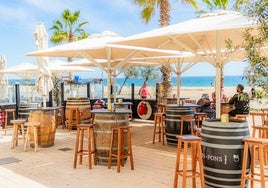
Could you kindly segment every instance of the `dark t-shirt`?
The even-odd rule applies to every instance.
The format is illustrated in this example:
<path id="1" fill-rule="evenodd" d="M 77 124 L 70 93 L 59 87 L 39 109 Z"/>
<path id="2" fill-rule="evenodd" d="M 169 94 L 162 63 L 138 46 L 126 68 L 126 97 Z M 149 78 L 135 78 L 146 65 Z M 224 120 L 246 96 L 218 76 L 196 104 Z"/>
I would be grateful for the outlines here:
<path id="1" fill-rule="evenodd" d="M 237 94 L 236 94 L 230 99 L 229 104 L 234 104 L 235 106 L 235 110 L 237 114 L 245 114 L 249 113 L 249 97 L 247 93 L 241 92 Z"/>

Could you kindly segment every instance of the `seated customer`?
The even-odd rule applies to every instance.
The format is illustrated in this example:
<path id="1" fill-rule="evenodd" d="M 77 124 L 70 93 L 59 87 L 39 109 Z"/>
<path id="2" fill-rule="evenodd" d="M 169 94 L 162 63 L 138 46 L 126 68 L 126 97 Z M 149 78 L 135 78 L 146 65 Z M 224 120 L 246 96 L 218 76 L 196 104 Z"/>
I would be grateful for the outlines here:
<path id="1" fill-rule="evenodd" d="M 237 90 L 237 94 L 236 94 L 230 99 L 229 104 L 234 104 L 235 108 L 235 109 L 230 111 L 229 114 L 231 116 L 236 116 L 238 114 L 248 114 L 249 112 L 249 97 L 247 93 L 243 92 L 244 88 L 245 87 L 241 84 L 238 84 L 236 90 Z"/>

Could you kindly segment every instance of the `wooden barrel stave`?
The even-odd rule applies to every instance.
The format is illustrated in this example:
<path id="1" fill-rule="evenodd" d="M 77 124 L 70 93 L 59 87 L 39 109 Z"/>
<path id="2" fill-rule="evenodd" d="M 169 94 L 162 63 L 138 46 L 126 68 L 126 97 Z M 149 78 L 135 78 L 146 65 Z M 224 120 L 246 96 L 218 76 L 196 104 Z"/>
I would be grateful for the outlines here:
<path id="1" fill-rule="evenodd" d="M 180 128 L 181 120 L 180 116 L 183 115 L 190 115 L 194 116 L 194 112 L 193 112 L 192 108 L 188 107 L 184 107 L 177 105 L 169 105 L 167 106 L 166 117 L 166 121 L 165 130 L 166 134 L 167 144 L 177 146 L 177 141 L 178 143 L 176 136 L 180 134 Z M 191 133 L 190 129 L 190 125 L 189 122 L 184 122 L 183 125 L 183 134 L 189 134 Z M 194 120 L 193 122 L 192 121 L 193 125 L 195 124 Z"/>
<path id="2" fill-rule="evenodd" d="M 112 129 L 121 126 L 128 126 L 128 114 L 95 114 L 95 130 L 94 128 L 95 134 L 95 139 L 97 155 L 97 161 L 99 165 L 105 165 L 105 167 L 108 163 L 108 160 L 110 145 Z M 113 153 L 117 152 L 117 135 L 115 135 L 115 138 L 113 148 Z M 126 152 L 128 148 L 127 143 L 127 134 L 124 134 L 124 146 Z M 112 158 L 112 165 L 116 165 L 117 163 L 115 158 Z M 124 160 L 125 161 L 127 160 L 127 156 Z"/>
<path id="3" fill-rule="evenodd" d="M 203 138 L 202 145 L 203 158 L 205 179 L 205 184 L 209 187 L 240 187 L 243 152 L 244 145 L 242 139 L 248 137 L 249 137 L 249 130 L 248 125 L 246 121 L 232 120 L 227 124 L 225 123 L 220 123 L 220 120 L 217 119 L 213 120 L 204 120 L 201 131 L 201 137 Z M 247 166 L 249 169 L 249 162 Z"/>
<path id="4" fill-rule="evenodd" d="M 91 109 L 90 100 L 87 98 L 68 98 L 67 101 L 66 106 L 66 110 L 65 115 L 66 113 L 66 120 L 70 119 L 69 118 L 69 108 L 73 107 L 77 107 L 79 111 L 79 122 L 82 123 L 90 123 L 91 121 Z M 75 114 L 73 117 L 76 117 Z M 76 120 L 75 118 L 73 119 Z"/>
<path id="5" fill-rule="evenodd" d="M 32 110 L 28 119 L 29 122 L 40 122 L 41 124 L 41 126 L 37 129 L 38 135 L 38 144 L 39 146 L 44 148 L 53 146 L 54 145 L 56 129 L 55 119 L 54 112 L 50 110 L 49 111 L 41 110 Z M 30 129 L 30 140 L 32 141 L 34 140 L 33 135 L 33 130 Z M 34 144 L 30 144 L 31 147 L 34 147 Z"/>

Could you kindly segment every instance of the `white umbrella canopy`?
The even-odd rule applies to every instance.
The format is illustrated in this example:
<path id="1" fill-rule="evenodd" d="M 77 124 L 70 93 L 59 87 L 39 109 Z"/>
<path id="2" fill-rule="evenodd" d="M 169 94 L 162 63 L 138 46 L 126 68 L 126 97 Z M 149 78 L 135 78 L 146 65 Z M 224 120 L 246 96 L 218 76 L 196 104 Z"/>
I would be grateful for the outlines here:
<path id="1" fill-rule="evenodd" d="M 0 77 L 0 87 L 6 87 L 8 84 L 8 80 L 6 75 L 5 74 L 1 74 Z M 1 55 L 0 60 L 0 70 L 4 70 L 6 66 L 6 59 L 4 55 Z"/>
<path id="2" fill-rule="evenodd" d="M 51 73 L 48 68 L 48 61 L 49 61 L 48 57 L 38 57 L 37 59 L 38 65 L 38 69 L 39 73 L 36 80 L 36 91 L 40 93 L 43 97 L 43 106 L 46 107 L 46 98 L 49 92 L 52 90 L 53 86 L 52 77 Z M 46 31 L 43 23 L 38 23 L 34 35 L 37 50 L 44 49 L 46 49 L 48 46 L 48 35 Z"/>
<path id="3" fill-rule="evenodd" d="M 29 80 L 34 78 L 38 73 L 39 75 L 38 65 L 26 62 L 13 67 L 5 68 L 7 69 L 0 70 L 0 75 L 7 74 L 14 74 L 25 80 Z M 95 72 L 96 70 L 91 68 L 87 68 L 80 66 L 65 66 L 68 65 L 66 61 L 53 60 L 48 63 L 48 70 L 52 73 L 58 74 L 59 73 L 63 73 L 82 72 Z"/>
<path id="4" fill-rule="evenodd" d="M 164 50 L 152 49 L 141 47 L 133 47 L 125 45 L 116 45 L 110 43 L 121 40 L 124 38 L 113 34 L 109 34 L 102 35 L 94 35 L 90 38 L 70 43 L 54 47 L 47 49 L 41 50 L 34 52 L 26 54 L 32 56 L 46 56 L 65 57 L 82 58 L 86 58 L 96 66 L 100 68 L 106 72 L 108 76 L 108 92 L 111 88 L 111 80 L 114 72 L 117 67 L 122 66 L 132 58 L 137 57 L 148 57 L 162 55 L 169 55 L 171 54 L 176 55 L 180 55 L 180 53 L 176 51 Z M 95 59 L 105 59 L 107 62 L 106 67 L 100 63 Z M 112 65 L 113 61 L 115 61 L 120 60 L 116 67 Z M 108 96 L 108 103 L 110 103 L 111 95 L 109 91 Z"/>
<path id="5" fill-rule="evenodd" d="M 117 41 L 116 44 L 123 45 L 127 45 L 140 46 L 152 48 L 174 50 L 191 52 L 196 55 L 195 57 L 202 61 L 211 63 L 216 69 L 216 82 L 215 84 L 216 96 L 220 96 L 222 71 L 223 66 L 228 62 L 235 60 L 242 60 L 246 58 L 243 53 L 243 49 L 233 51 L 227 48 L 226 41 L 230 39 L 234 45 L 241 44 L 243 40 L 243 32 L 248 28 L 255 28 L 256 24 L 247 17 L 240 14 L 241 13 L 220 10 L 209 14 L 204 15 L 198 18 L 161 28 L 128 37 L 121 41 Z M 220 117 L 220 97 L 217 97 L 216 101 L 217 117 Z"/>
<path id="6" fill-rule="evenodd" d="M 8 79 L 6 74 L 1 74 L 0 77 L 0 91 L 1 91 L 0 95 L 0 99 L 6 99 L 8 96 Z M 1 70 L 5 69 L 6 65 L 6 59 L 4 55 L 1 55 L 0 60 L 0 70 Z"/>

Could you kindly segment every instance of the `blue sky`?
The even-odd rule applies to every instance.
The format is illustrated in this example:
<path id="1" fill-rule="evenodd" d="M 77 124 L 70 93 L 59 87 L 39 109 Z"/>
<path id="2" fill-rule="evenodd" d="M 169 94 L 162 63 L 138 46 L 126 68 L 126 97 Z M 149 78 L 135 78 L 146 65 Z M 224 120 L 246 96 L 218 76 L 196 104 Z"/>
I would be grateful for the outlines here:
<path id="1" fill-rule="evenodd" d="M 24 62 L 36 63 L 36 59 L 33 57 L 28 57 L 24 54 L 35 50 L 35 44 L 33 35 L 37 23 L 42 21 L 47 29 L 52 25 L 54 20 L 59 18 L 61 13 L 65 9 L 69 9 L 73 11 L 78 10 L 80 11 L 80 20 L 85 20 L 90 23 L 84 28 L 89 34 L 100 33 L 107 30 L 112 31 L 122 36 L 128 36 L 153 29 L 158 27 L 158 14 L 157 12 L 149 24 L 145 24 L 140 17 L 140 9 L 134 4 L 132 0 L 70 0 L 13 0 L 7 1 L 1 0 L 0 7 L 0 53 L 5 55 L 7 62 L 7 67 L 11 67 Z M 182 4 L 180 0 L 171 0 L 172 5 L 171 20 L 171 24 L 183 21 L 196 17 L 195 11 L 190 5 Z M 208 76 L 216 74 L 214 68 L 208 64 L 201 63 L 196 65 L 182 75 L 185 76 L 197 76 L 201 75 Z M 225 66 L 225 75 L 241 75 L 243 71 L 244 63 L 230 63 Z M 90 76 L 82 74 L 81 78 L 86 78 Z M 99 77 L 100 75 L 94 73 L 93 77 Z M 52 34 L 48 31 L 49 36 Z"/>

